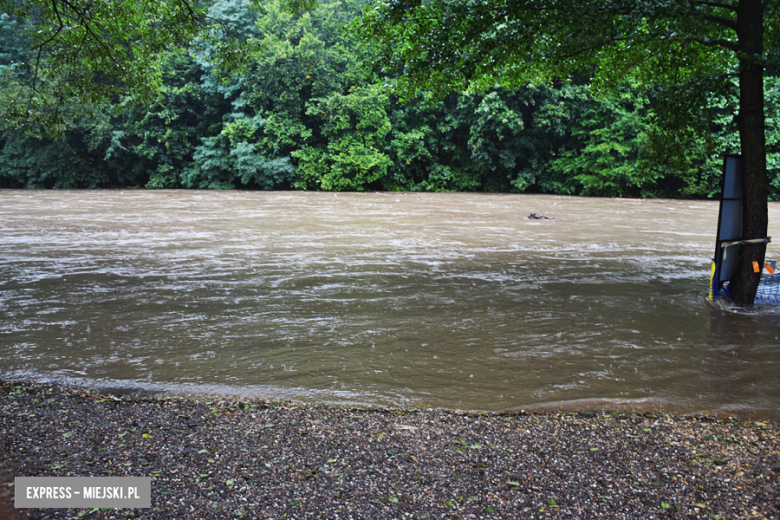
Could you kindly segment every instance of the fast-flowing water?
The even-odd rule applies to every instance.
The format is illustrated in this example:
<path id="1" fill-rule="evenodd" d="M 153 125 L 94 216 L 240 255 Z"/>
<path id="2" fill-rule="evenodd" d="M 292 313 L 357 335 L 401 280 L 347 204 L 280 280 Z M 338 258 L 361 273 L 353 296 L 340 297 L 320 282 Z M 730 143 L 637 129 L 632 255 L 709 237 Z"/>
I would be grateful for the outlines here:
<path id="1" fill-rule="evenodd" d="M 357 404 L 496 410 L 541 406 L 563 407 L 652 408 L 744 414 L 778 414 L 780 407 L 780 308 L 760 307 L 747 312 L 709 304 L 706 295 L 719 204 L 710 201 L 622 200 L 529 195 L 158 191 L 0 191 L 0 376 L 7 379 L 54 380 L 103 389 L 226 394 Z M 770 204 L 770 233 L 780 238 L 780 205 Z M 532 211 L 555 220 L 528 220 Z M 779 249 L 770 243 L 768 258 L 777 258 Z"/>

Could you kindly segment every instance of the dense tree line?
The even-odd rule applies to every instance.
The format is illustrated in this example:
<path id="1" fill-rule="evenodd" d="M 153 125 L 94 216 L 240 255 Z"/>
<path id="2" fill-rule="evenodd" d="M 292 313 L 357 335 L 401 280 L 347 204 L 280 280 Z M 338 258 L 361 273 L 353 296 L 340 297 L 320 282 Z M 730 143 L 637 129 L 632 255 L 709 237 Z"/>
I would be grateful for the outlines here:
<path id="1" fill-rule="evenodd" d="M 227 74 L 214 56 L 213 39 L 195 39 L 186 50 L 171 50 L 164 61 L 162 94 L 152 103 L 126 95 L 109 105 L 64 99 L 46 100 L 66 107 L 55 137 L 41 138 L 35 127 L 0 123 L 0 188 L 107 188 L 112 187 L 529 192 L 638 197 L 709 197 L 718 190 L 723 153 L 739 153 L 733 120 L 736 89 L 715 94 L 697 120 L 687 120 L 673 129 L 674 119 L 658 117 L 664 94 L 626 82 L 607 94 L 596 92 L 586 76 L 546 86 L 528 86 L 512 91 L 496 88 L 482 94 L 453 93 L 441 100 L 422 95 L 403 101 L 386 88 L 392 78 L 373 74 L 374 49 L 351 38 L 343 28 L 361 14 L 361 2 L 351 0 L 323 5 L 310 12 L 294 15 L 275 2 L 258 11 L 245 0 L 217 0 L 208 12 L 218 22 L 216 38 L 240 40 L 244 63 L 240 70 Z M 67 75 L 35 76 L 28 24 L 7 14 L 0 14 L 0 106 L 4 112 L 26 102 L 31 88 L 68 80 Z M 780 201 L 780 77 L 766 77 L 768 157 L 772 198 Z"/>

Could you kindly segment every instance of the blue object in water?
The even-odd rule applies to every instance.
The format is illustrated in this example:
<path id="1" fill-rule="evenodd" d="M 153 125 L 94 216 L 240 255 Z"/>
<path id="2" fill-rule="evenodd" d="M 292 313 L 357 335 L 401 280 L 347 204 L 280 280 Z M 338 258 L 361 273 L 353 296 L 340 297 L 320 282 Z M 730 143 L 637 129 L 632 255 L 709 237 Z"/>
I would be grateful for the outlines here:
<path id="1" fill-rule="evenodd" d="M 762 276 L 758 287 L 755 299 L 755 303 L 780 303 L 780 273 L 774 273 L 776 274 Z"/>

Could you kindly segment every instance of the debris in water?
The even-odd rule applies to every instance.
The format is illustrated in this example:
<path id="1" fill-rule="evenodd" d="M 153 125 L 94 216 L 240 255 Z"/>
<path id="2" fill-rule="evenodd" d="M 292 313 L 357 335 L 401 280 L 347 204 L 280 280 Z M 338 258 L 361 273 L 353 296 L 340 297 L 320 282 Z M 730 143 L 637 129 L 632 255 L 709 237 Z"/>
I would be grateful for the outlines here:
<path id="1" fill-rule="evenodd" d="M 556 219 L 552 218 L 542 215 L 537 215 L 536 213 L 532 213 L 526 218 L 530 219 L 545 220 L 554 220 Z"/>

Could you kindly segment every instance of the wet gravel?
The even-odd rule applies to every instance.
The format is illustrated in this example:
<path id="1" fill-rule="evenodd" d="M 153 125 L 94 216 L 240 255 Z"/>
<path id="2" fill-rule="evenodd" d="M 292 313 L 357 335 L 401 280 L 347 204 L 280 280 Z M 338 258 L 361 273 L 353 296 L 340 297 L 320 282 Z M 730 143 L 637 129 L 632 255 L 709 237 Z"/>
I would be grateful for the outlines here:
<path id="1" fill-rule="evenodd" d="M 0 518 L 83 518 L 216 519 L 251 518 L 293 519 L 616 518 L 780 518 L 780 446 L 777 423 L 712 417 L 599 412 L 492 414 L 456 411 L 352 408 L 221 398 L 107 396 L 46 384 L 0 382 Z M 152 509 L 12 509 L 14 476 L 152 476 Z"/>

